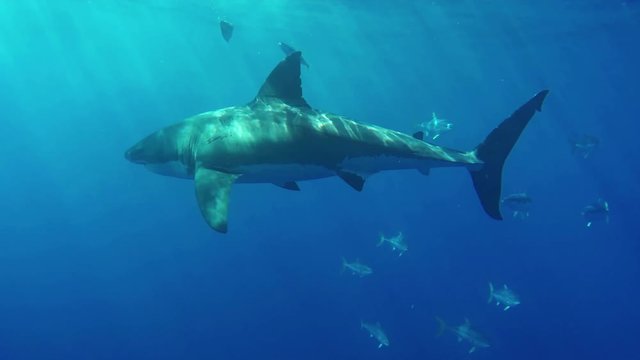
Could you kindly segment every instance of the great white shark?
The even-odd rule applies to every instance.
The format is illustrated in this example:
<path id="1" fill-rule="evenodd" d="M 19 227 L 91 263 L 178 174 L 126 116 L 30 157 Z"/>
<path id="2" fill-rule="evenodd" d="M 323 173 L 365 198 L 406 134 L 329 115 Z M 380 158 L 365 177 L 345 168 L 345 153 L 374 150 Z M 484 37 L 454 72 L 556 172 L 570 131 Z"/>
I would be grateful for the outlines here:
<path id="1" fill-rule="evenodd" d="M 483 142 L 471 151 L 461 151 L 431 144 L 422 140 L 420 133 L 414 136 L 370 124 L 361 123 L 345 117 L 312 108 L 302 96 L 300 73 L 301 52 L 293 52 L 274 68 L 253 100 L 246 105 L 229 107 L 197 115 L 153 133 L 132 146 L 125 154 L 126 159 L 159 174 L 194 179 L 196 196 L 200 211 L 209 226 L 219 232 L 226 233 L 228 228 L 228 207 L 232 184 L 237 183 L 272 183 L 288 190 L 300 190 L 296 182 L 338 176 L 357 191 L 362 191 L 367 177 L 385 170 L 415 169 L 426 175 L 434 167 L 463 167 L 469 170 L 476 192 L 485 211 L 492 218 L 501 220 L 500 205 L 502 168 L 505 160 L 525 127 L 536 112 L 540 110 L 548 91 L 541 91 L 519 108 L 488 135 Z"/>

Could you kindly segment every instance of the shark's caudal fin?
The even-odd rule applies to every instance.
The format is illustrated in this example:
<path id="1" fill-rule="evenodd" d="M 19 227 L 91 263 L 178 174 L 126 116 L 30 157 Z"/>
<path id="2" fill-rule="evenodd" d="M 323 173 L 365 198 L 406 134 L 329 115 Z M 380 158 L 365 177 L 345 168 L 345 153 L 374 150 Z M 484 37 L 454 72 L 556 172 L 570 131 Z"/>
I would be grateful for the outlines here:
<path id="1" fill-rule="evenodd" d="M 491 217 L 497 220 L 502 220 L 499 206 L 501 193 L 502 171 L 504 163 L 523 130 L 536 112 L 541 110 L 542 104 L 549 90 L 545 90 L 540 92 L 514 112 L 510 117 L 505 120 L 487 136 L 483 142 L 475 150 L 476 156 L 485 163 L 480 170 L 470 170 L 471 175 L 476 192 L 486 213 Z"/>
<path id="2" fill-rule="evenodd" d="M 447 328 L 447 325 L 440 317 L 436 316 L 435 318 L 438 323 L 439 328 L 436 334 L 437 337 L 441 336 Z"/>

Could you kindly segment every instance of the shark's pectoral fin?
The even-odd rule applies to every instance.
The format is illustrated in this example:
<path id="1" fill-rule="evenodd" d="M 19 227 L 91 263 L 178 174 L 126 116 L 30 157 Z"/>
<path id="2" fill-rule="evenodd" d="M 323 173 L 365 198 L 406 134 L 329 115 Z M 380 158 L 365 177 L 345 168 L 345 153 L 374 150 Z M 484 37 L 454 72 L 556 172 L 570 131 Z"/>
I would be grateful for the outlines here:
<path id="1" fill-rule="evenodd" d="M 474 352 L 475 352 L 476 348 L 474 345 L 473 347 L 471 347 L 468 353 L 470 354 Z"/>
<path id="2" fill-rule="evenodd" d="M 365 182 L 365 178 L 357 174 L 341 170 L 338 170 L 336 174 L 349 185 L 354 189 L 357 191 L 361 191 L 363 188 Z"/>
<path id="3" fill-rule="evenodd" d="M 226 233 L 227 229 L 228 203 L 232 185 L 239 175 L 230 174 L 202 167 L 198 167 L 195 172 L 195 180 L 196 194 L 200 210 L 203 216 L 210 227 L 219 232 Z"/>
<path id="4" fill-rule="evenodd" d="M 296 191 L 300 191 L 300 187 L 298 185 L 295 181 L 287 181 L 289 182 L 279 183 L 274 183 L 275 185 L 288 190 Z"/>

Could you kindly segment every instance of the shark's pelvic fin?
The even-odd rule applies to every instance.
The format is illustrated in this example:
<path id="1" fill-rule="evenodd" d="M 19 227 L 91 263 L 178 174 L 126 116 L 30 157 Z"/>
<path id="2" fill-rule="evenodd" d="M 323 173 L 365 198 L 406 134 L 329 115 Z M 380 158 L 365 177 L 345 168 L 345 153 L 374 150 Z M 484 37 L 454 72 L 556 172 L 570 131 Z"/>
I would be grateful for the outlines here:
<path id="1" fill-rule="evenodd" d="M 361 176 L 357 174 L 350 172 L 339 170 L 338 170 L 336 174 L 354 189 L 359 192 L 362 190 L 365 182 L 365 179 Z"/>
<path id="2" fill-rule="evenodd" d="M 301 53 L 297 51 L 289 55 L 274 68 L 258 92 L 256 99 L 267 101 L 277 99 L 282 101 L 291 106 L 311 108 L 302 96 L 302 91 L 300 73 Z"/>
<path id="3" fill-rule="evenodd" d="M 298 184 L 294 181 L 287 181 L 289 182 L 279 183 L 274 183 L 275 185 L 288 190 L 296 191 L 300 191 L 300 188 Z"/>
<path id="4" fill-rule="evenodd" d="M 475 149 L 476 156 L 485 163 L 481 170 L 471 170 L 470 172 L 476 192 L 486 213 L 491 217 L 497 220 L 503 220 L 500 211 L 500 200 L 503 165 L 508 155 L 526 126 L 536 112 L 541 110 L 542 104 L 549 90 L 545 90 L 540 92 L 514 112 L 510 117 L 505 120 L 487 136 L 483 142 Z"/>
<path id="5" fill-rule="evenodd" d="M 220 172 L 202 167 L 197 167 L 194 178 L 195 182 L 197 200 L 201 213 L 210 227 L 219 232 L 223 233 L 227 232 L 228 204 L 232 184 L 239 177 L 237 175 Z"/>

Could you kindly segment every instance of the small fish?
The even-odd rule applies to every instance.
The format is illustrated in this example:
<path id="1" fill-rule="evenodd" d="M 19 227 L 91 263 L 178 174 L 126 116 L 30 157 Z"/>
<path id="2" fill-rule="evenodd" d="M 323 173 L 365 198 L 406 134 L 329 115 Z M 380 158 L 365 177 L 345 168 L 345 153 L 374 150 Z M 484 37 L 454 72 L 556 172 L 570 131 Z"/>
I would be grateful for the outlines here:
<path id="1" fill-rule="evenodd" d="M 226 42 L 229 42 L 233 34 L 234 27 L 231 23 L 224 20 L 221 20 L 219 24 L 222 36 Z"/>
<path id="2" fill-rule="evenodd" d="M 404 252 L 408 251 L 408 247 L 404 239 L 403 233 L 399 232 L 398 234 L 392 237 L 386 238 L 381 232 L 379 236 L 379 241 L 377 245 L 378 247 L 383 245 L 384 243 L 388 243 L 392 249 L 392 251 L 398 250 L 399 254 L 398 256 L 402 256 Z"/>
<path id="3" fill-rule="evenodd" d="M 582 158 L 586 159 L 598 148 L 600 141 L 597 137 L 590 135 L 583 134 L 579 136 L 573 136 L 568 139 L 571 149 L 573 155 L 581 156 Z"/>
<path id="4" fill-rule="evenodd" d="M 372 323 L 361 322 L 361 328 L 366 330 L 369 334 L 370 337 L 375 338 L 378 342 L 378 348 L 382 348 L 384 346 L 388 347 L 390 343 L 388 338 L 381 326 L 380 322 Z"/>
<path id="5" fill-rule="evenodd" d="M 417 126 L 422 130 L 424 136 L 432 137 L 432 140 L 435 140 L 442 135 L 442 134 L 451 130 L 453 126 L 453 123 L 445 119 L 441 119 L 437 117 L 435 113 L 432 113 L 432 119 L 426 122 L 421 123 Z"/>
<path id="6" fill-rule="evenodd" d="M 353 275 L 357 275 L 361 277 L 367 276 L 372 274 L 373 272 L 372 268 L 362 263 L 357 258 L 354 262 L 349 262 L 344 258 L 342 258 L 342 270 L 350 270 Z"/>
<path id="7" fill-rule="evenodd" d="M 506 311 L 512 307 L 520 304 L 519 298 L 512 290 L 508 288 L 506 284 L 500 289 L 495 289 L 492 283 L 489 281 L 489 293 L 488 304 L 495 300 L 497 306 L 503 305 L 505 306 L 503 310 Z"/>
<path id="8" fill-rule="evenodd" d="M 599 221 L 605 221 L 608 225 L 609 221 L 609 206 L 608 202 L 602 199 L 598 199 L 597 201 L 593 203 L 586 206 L 581 213 L 587 223 L 586 224 L 587 227 L 591 227 L 594 222 Z"/>
<path id="9" fill-rule="evenodd" d="M 490 347 L 488 340 L 480 333 L 472 328 L 468 319 L 466 317 L 464 323 L 458 326 L 450 327 L 440 318 L 436 316 L 436 320 L 439 325 L 439 329 L 437 335 L 438 336 L 442 335 L 446 329 L 454 333 L 457 337 L 459 342 L 464 340 L 470 343 L 471 347 L 468 352 L 469 353 L 475 352 L 477 348 L 485 348 Z"/>
<path id="10" fill-rule="evenodd" d="M 297 51 L 296 49 L 289 45 L 283 42 L 278 42 L 278 45 L 285 55 L 288 56 L 293 53 Z M 300 58 L 300 63 L 308 68 L 310 67 L 303 57 Z"/>
<path id="11" fill-rule="evenodd" d="M 529 212 L 532 200 L 526 193 L 515 193 L 509 195 L 505 197 L 501 200 L 501 204 L 511 210 L 514 218 L 524 219 L 529 216 Z"/>

